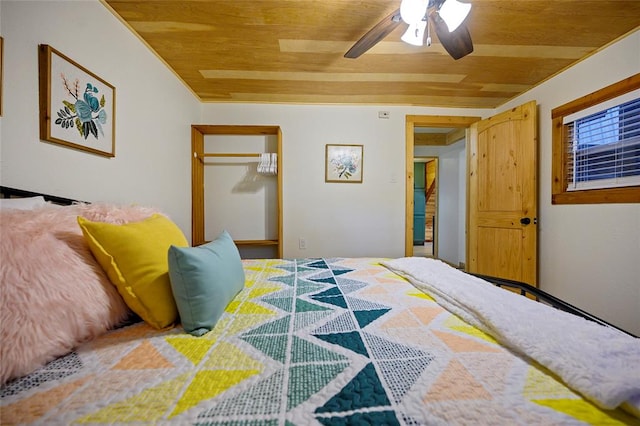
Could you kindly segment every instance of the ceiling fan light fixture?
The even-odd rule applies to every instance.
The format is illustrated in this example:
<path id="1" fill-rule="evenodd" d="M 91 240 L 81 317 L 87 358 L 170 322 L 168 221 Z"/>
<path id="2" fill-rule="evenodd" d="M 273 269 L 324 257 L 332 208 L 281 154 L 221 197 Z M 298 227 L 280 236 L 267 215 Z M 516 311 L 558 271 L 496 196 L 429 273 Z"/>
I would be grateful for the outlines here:
<path id="1" fill-rule="evenodd" d="M 400 7 L 400 14 L 403 21 L 408 24 L 412 25 L 422 21 L 426 14 L 428 3 L 429 0 L 402 0 Z"/>
<path id="2" fill-rule="evenodd" d="M 438 11 L 439 14 L 446 24 L 450 32 L 454 31 L 459 27 L 469 14 L 472 5 L 468 3 L 462 3 L 456 0 L 446 0 L 442 5 Z"/>
<path id="3" fill-rule="evenodd" d="M 410 24 L 406 32 L 405 32 L 401 38 L 401 40 L 409 44 L 416 46 L 422 46 L 424 41 L 424 35 L 427 22 L 423 20 Z"/>

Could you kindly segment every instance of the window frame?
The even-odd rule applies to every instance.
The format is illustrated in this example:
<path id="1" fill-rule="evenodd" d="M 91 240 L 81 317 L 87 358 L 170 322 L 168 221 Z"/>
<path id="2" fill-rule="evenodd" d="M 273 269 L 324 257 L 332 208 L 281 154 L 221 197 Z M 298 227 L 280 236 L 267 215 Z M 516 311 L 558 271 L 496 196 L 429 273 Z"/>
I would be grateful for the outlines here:
<path id="1" fill-rule="evenodd" d="M 563 124 L 564 117 L 611 99 L 640 88 L 640 73 L 632 76 L 606 87 L 556 108 L 551 111 L 552 125 L 552 180 L 551 184 L 552 194 L 552 204 L 588 204 L 611 203 L 640 203 L 640 185 L 625 187 L 575 190 L 567 191 L 566 182 L 568 156 L 564 147 L 565 138 L 568 125 Z"/>

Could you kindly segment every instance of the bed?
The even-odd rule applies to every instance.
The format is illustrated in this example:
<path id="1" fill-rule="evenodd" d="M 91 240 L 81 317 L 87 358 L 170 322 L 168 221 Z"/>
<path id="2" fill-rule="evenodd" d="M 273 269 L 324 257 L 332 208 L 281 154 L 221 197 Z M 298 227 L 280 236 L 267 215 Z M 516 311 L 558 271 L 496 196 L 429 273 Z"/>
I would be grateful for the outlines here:
<path id="1" fill-rule="evenodd" d="M 640 340 L 535 288 L 516 282 L 469 275 L 436 260 L 360 258 L 240 259 L 243 281 L 240 289 L 221 296 L 223 307 L 213 322 L 199 322 L 181 309 L 180 293 L 174 293 L 181 321 L 168 324 L 147 320 L 134 313 L 91 248 L 78 217 L 115 226 L 135 224 L 162 213 L 148 207 L 77 204 L 56 208 L 45 200 L 23 210 L 2 208 L 2 356 L 3 370 L 13 347 L 26 346 L 20 354 L 35 359 L 4 375 L 0 393 L 0 424 L 96 424 L 353 425 L 524 424 L 640 424 L 637 407 L 640 390 Z M 556 361 L 564 357 L 572 364 L 586 363 L 589 371 L 568 371 Z M 546 330 L 542 317 L 560 316 L 562 333 L 551 322 Z M 535 354 L 541 346 L 550 346 L 551 354 Z M 177 247 L 179 253 L 192 253 L 194 247 Z M 558 353 L 565 346 L 582 353 Z M 587 350 L 572 348 L 588 339 Z M 527 314 L 537 319 L 533 328 Z M 602 353 L 602 340 L 610 343 Z M 21 193 L 31 199 L 38 194 Z M 497 285 L 517 290 L 508 292 Z M 524 351 L 533 346 L 533 355 Z"/>

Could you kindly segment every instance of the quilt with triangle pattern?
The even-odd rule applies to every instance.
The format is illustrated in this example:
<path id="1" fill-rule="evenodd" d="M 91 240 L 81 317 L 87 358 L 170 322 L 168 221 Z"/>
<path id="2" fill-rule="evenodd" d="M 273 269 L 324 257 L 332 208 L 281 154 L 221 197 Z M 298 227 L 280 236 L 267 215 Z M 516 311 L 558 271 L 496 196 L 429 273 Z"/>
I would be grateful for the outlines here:
<path id="1" fill-rule="evenodd" d="M 243 260 L 247 286 L 231 303 L 213 331 L 201 337 L 190 336 L 179 327 L 159 332 L 141 322 L 111 331 L 25 377 L 7 383 L 0 390 L 0 424 L 74 425 L 79 424 L 273 425 L 351 425 L 560 424 L 628 424 L 633 420 L 620 411 L 602 411 L 577 395 L 543 369 L 501 347 L 495 340 L 441 308 L 430 297 L 371 258 L 325 258 L 321 259 L 271 259 Z"/>

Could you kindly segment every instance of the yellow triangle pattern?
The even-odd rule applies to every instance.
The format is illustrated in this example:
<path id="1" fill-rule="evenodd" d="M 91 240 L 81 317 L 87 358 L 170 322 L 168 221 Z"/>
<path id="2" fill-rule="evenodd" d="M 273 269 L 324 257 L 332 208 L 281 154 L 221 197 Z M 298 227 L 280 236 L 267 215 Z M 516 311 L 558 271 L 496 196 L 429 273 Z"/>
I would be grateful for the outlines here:
<path id="1" fill-rule="evenodd" d="M 202 360 L 211 347 L 215 342 L 215 340 L 197 338 L 193 337 L 168 337 L 164 339 L 175 349 L 195 365 L 202 361 Z"/>
<path id="2" fill-rule="evenodd" d="M 242 302 L 242 301 L 233 300 L 226 308 L 226 312 L 230 313 L 241 314 L 266 314 L 275 315 L 276 312 L 265 307 L 252 302 L 246 301 Z"/>
<path id="3" fill-rule="evenodd" d="M 450 326 L 449 328 L 463 333 L 472 336 L 479 338 L 488 342 L 494 344 L 498 345 L 498 342 L 491 336 L 485 333 L 473 326 L 464 324 L 465 325 L 458 325 Z"/>
<path id="4" fill-rule="evenodd" d="M 460 331 L 461 332 L 472 336 L 477 337 L 486 341 L 493 344 L 500 345 L 493 337 L 474 327 L 461 320 L 458 316 L 454 315 L 450 315 L 444 322 L 444 326 L 452 330 Z"/>
<path id="5" fill-rule="evenodd" d="M 415 290 L 411 290 L 406 293 L 406 295 L 411 296 L 412 296 L 428 300 L 435 301 L 433 298 L 425 293 Z"/>
<path id="6" fill-rule="evenodd" d="M 227 315 L 223 315 L 216 324 L 214 328 L 209 332 L 197 338 L 197 339 L 202 340 L 210 340 L 217 341 L 225 332 L 227 325 L 232 322 L 232 316 Z"/>
<path id="7" fill-rule="evenodd" d="M 136 422 L 147 423 L 156 422 L 161 419 L 174 403 L 177 395 L 179 395 L 190 376 L 189 374 L 184 374 L 174 379 L 164 382 L 157 386 L 149 388 L 134 396 L 123 401 L 110 405 L 75 421 L 78 423 L 106 423 L 111 424 L 115 422 Z"/>
<path id="8" fill-rule="evenodd" d="M 538 404 L 566 414 L 583 422 L 593 425 L 625 425 L 634 424 L 632 420 L 619 411 L 613 412 L 612 411 L 600 410 L 592 404 L 585 400 L 579 399 L 541 399 L 532 401 Z"/>
<path id="9" fill-rule="evenodd" d="M 218 369 L 227 369 L 232 367 L 236 369 L 245 369 L 258 370 L 263 371 L 264 364 L 252 358 L 246 354 L 239 348 L 232 344 L 222 341 L 214 348 L 203 365 L 203 368 L 211 370 Z"/>
<path id="10" fill-rule="evenodd" d="M 178 402 L 173 412 L 169 417 L 173 417 L 199 404 L 201 401 L 213 398 L 250 377 L 260 373 L 258 370 L 215 370 L 213 371 L 202 371 L 198 372 L 189 385 L 182 397 Z"/>
<path id="11" fill-rule="evenodd" d="M 236 298 L 229 303 L 225 309 L 225 312 L 232 314 L 236 312 L 242 302 L 243 301 L 239 300 Z"/>
<path id="12" fill-rule="evenodd" d="M 461 327 L 468 326 L 470 325 L 468 324 L 455 315 L 450 315 L 444 322 L 444 326 L 448 328 L 453 329 L 457 327 Z"/>
<path id="13" fill-rule="evenodd" d="M 387 278 L 391 279 L 395 281 L 402 282 L 406 283 L 409 282 L 407 279 L 392 272 L 388 271 L 383 276 Z"/>
<path id="14" fill-rule="evenodd" d="M 231 323 L 228 327 L 226 331 L 231 334 L 235 335 L 245 330 L 253 327 L 257 325 L 263 324 L 269 321 L 274 315 L 244 315 L 242 316 L 234 316 Z"/>
<path id="15" fill-rule="evenodd" d="M 245 281 L 245 288 L 252 288 L 256 283 L 257 279 L 256 277 L 252 277 L 246 276 Z"/>
<path id="16" fill-rule="evenodd" d="M 252 299 L 264 296 L 264 295 L 278 291 L 282 289 L 282 287 L 261 287 L 263 288 L 253 289 L 249 294 L 247 298 Z"/>
<path id="17" fill-rule="evenodd" d="M 537 368 L 534 366 L 529 366 L 525 383 L 523 389 L 523 395 L 531 400 L 546 398 L 561 399 L 578 399 L 577 395 L 555 378 L 549 373 L 547 374 L 539 369 L 545 369 L 541 366 Z"/>

